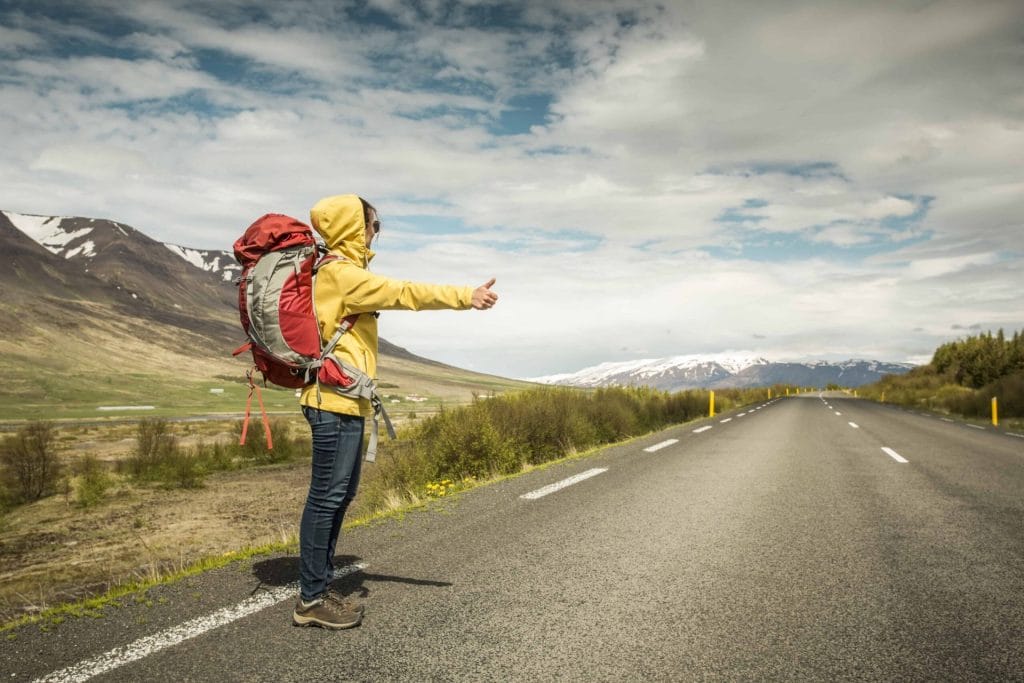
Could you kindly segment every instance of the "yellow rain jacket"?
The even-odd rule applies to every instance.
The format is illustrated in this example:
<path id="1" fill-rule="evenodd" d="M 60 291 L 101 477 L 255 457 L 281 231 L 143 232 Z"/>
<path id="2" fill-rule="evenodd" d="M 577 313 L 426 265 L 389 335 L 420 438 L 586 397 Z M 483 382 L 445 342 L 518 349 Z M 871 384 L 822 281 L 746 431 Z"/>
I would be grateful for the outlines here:
<path id="1" fill-rule="evenodd" d="M 467 309 L 471 307 L 473 288 L 416 283 L 391 279 L 368 272 L 367 267 L 374 254 L 366 244 L 364 215 L 361 200 L 357 195 L 339 195 L 322 199 L 311 210 L 311 223 L 332 254 L 339 256 L 341 260 L 328 263 L 317 273 L 314 295 L 316 317 L 319 322 L 322 342 L 330 340 L 342 319 L 352 314 L 361 314 L 354 326 L 341 338 L 334 352 L 339 359 L 358 368 L 376 380 L 378 341 L 377 317 L 370 314 L 382 310 L 410 310 Z M 368 417 L 374 415 L 369 400 L 338 395 L 327 386 L 321 385 L 319 398 L 316 384 L 304 387 L 300 400 L 301 405 L 319 408 L 330 412 Z"/>

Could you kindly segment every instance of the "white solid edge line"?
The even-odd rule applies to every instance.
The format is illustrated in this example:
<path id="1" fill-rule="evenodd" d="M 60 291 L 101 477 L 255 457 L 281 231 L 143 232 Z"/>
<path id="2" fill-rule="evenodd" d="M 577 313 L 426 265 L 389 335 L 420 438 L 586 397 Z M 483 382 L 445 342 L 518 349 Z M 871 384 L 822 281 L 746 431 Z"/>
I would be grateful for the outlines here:
<path id="1" fill-rule="evenodd" d="M 849 425 L 853 428 L 858 429 L 859 427 L 860 426 L 853 422 L 848 422 Z"/>
<path id="2" fill-rule="evenodd" d="M 695 433 L 701 433 L 706 431 L 712 429 L 712 425 L 708 425 L 703 427 L 692 430 L 694 434 Z"/>
<path id="3" fill-rule="evenodd" d="M 644 452 L 652 453 L 657 451 L 668 446 L 678 443 L 679 439 L 670 439 L 651 446 L 642 450 L 646 451 Z"/>
<path id="4" fill-rule="evenodd" d="M 544 496 L 548 495 L 564 488 L 605 472 L 609 469 L 607 468 L 594 468 L 534 491 L 521 495 L 520 498 L 530 500 L 535 500 Z"/>
<path id="5" fill-rule="evenodd" d="M 250 597 L 235 605 L 224 608 L 214 613 L 187 621 L 179 625 L 137 640 L 127 645 L 115 648 L 105 653 L 36 679 L 37 683 L 44 682 L 72 683 L 86 681 L 96 676 L 137 660 L 274 605 L 289 598 L 295 598 L 300 588 L 297 581 L 284 586 L 277 587 Z M 359 563 L 335 569 L 335 578 L 364 569 L 367 564 Z"/>
<path id="6" fill-rule="evenodd" d="M 730 422 L 733 418 L 727 418 L 720 421 L 722 424 Z"/>
<path id="7" fill-rule="evenodd" d="M 908 463 L 908 461 L 891 448 L 885 447 L 880 448 L 884 452 L 897 462 L 900 463 Z"/>

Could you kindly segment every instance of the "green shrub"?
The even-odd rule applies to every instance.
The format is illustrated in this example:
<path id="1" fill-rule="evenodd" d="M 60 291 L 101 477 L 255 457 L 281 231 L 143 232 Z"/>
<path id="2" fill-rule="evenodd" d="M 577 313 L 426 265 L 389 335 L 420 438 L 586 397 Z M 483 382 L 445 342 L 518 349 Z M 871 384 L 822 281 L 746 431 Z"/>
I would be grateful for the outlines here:
<path id="1" fill-rule="evenodd" d="M 998 380 L 983 390 L 983 394 L 997 397 L 999 404 L 998 409 L 1000 415 L 1007 417 L 1024 417 L 1024 372 L 1018 372 Z"/>
<path id="2" fill-rule="evenodd" d="M 202 487 L 206 473 L 201 458 L 194 455 L 177 450 L 166 459 L 160 473 L 160 478 L 163 483 L 176 488 L 194 489 Z"/>
<path id="3" fill-rule="evenodd" d="M 237 447 L 240 457 L 261 464 L 283 462 L 305 455 L 309 452 L 308 440 L 291 437 L 288 420 L 281 418 L 270 418 L 268 422 L 273 444 L 273 449 L 268 447 L 264 428 L 260 420 L 251 420 L 247 430 L 245 444 Z M 238 421 L 235 425 L 235 432 L 240 438 L 244 427 L 244 422 Z"/>
<path id="4" fill-rule="evenodd" d="M 515 472 L 527 464 L 538 464 L 706 415 L 709 403 L 707 390 L 672 394 L 645 388 L 611 388 L 588 391 L 557 387 L 541 387 L 532 390 L 475 401 L 469 406 L 445 410 L 406 427 L 399 441 L 382 441 L 375 476 L 360 492 L 363 502 L 372 510 L 424 495 L 428 483 L 449 480 L 456 482 Z M 715 394 L 728 404 L 743 404 L 767 398 L 767 390 L 728 390 Z"/>
<path id="5" fill-rule="evenodd" d="M 0 464 L 2 464 L 2 477 L 9 499 L 16 503 L 33 502 L 54 491 L 61 474 L 61 464 L 54 450 L 56 432 L 51 422 L 34 421 L 28 424 L 17 431 L 14 435 L 5 437 L 0 445 Z"/>
<path id="6" fill-rule="evenodd" d="M 236 469 L 238 465 L 238 461 L 235 456 L 236 447 L 217 443 L 207 445 L 200 442 L 195 449 L 194 453 L 195 457 L 202 461 L 205 469 L 210 472 Z"/>
<path id="7" fill-rule="evenodd" d="M 179 450 L 176 438 L 171 432 L 167 420 L 160 418 L 147 418 L 140 421 L 137 428 L 137 441 L 134 453 L 124 462 L 123 467 L 133 477 L 139 480 L 157 480 L 177 455 Z"/>
<path id="8" fill-rule="evenodd" d="M 83 507 L 92 507 L 102 502 L 107 491 L 113 484 L 113 478 L 105 466 L 95 456 L 87 455 L 78 463 L 77 468 L 78 480 L 76 488 L 76 499 L 78 504 Z"/>

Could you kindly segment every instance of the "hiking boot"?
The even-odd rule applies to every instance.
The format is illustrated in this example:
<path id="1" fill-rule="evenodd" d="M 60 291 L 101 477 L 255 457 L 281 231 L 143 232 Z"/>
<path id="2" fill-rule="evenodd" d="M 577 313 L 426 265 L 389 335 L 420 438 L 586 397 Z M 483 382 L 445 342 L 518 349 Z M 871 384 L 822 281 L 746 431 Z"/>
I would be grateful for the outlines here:
<path id="1" fill-rule="evenodd" d="M 344 602 L 337 593 L 329 592 L 308 603 L 304 602 L 300 597 L 293 612 L 293 624 L 297 626 L 318 626 L 330 629 L 345 629 L 357 626 L 361 623 L 362 613 L 346 606 Z"/>
<path id="2" fill-rule="evenodd" d="M 362 616 L 365 612 L 365 608 L 364 605 L 352 599 L 346 597 L 339 592 L 333 589 L 328 589 L 326 596 L 335 602 L 341 604 L 344 608 L 358 613 Z"/>

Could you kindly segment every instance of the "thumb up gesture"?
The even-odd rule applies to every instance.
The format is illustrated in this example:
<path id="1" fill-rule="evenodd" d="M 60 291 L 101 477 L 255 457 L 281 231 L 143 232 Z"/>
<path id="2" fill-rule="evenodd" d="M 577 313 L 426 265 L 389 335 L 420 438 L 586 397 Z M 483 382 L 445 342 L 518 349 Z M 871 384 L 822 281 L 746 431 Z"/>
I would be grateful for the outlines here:
<path id="1" fill-rule="evenodd" d="M 496 279 L 492 278 L 486 283 L 475 289 L 472 296 L 472 300 L 471 304 L 474 309 L 481 310 L 485 310 L 489 309 L 495 305 L 498 299 L 498 295 L 490 289 L 495 283 Z"/>

